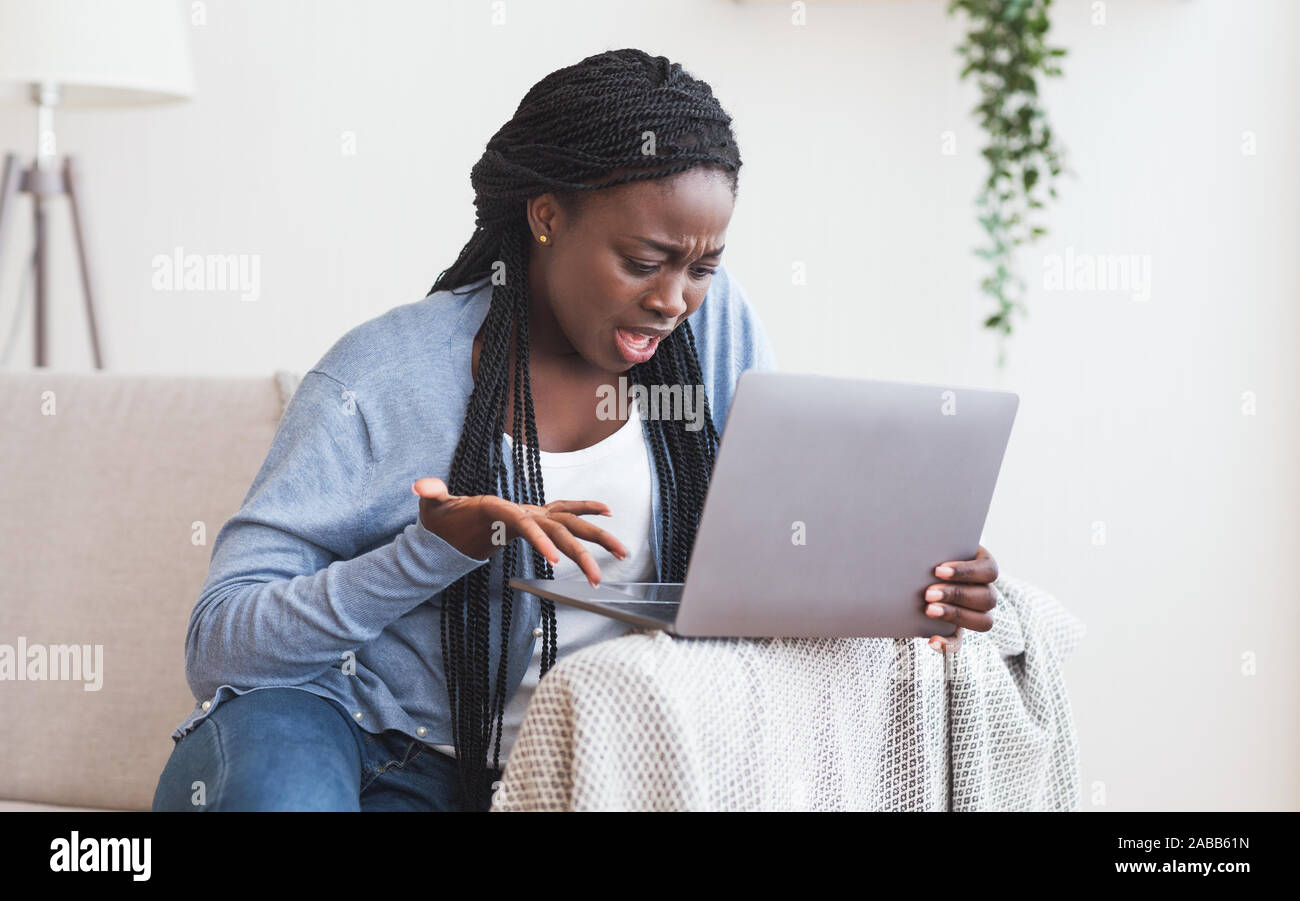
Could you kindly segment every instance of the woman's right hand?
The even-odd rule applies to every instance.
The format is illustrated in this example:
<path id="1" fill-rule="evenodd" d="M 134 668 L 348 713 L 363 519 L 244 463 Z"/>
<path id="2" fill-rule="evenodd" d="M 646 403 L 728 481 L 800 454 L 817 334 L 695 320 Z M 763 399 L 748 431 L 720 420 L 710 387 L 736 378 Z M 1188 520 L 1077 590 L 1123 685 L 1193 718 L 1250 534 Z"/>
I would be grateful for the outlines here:
<path id="1" fill-rule="evenodd" d="M 411 490 L 419 499 L 419 520 L 422 526 L 468 556 L 484 560 L 518 537 L 522 537 L 539 550 L 553 566 L 558 562 L 561 551 L 574 560 L 595 588 L 602 577 L 595 559 L 578 539 L 590 540 L 605 547 L 621 561 L 629 553 L 612 534 L 581 518 L 578 514 L 590 513 L 611 516 L 608 506 L 598 501 L 557 500 L 541 506 L 515 503 L 494 495 L 460 496 L 450 495 L 444 480 L 432 477 L 417 479 Z M 498 521 L 504 525 L 504 544 L 493 543 Z"/>

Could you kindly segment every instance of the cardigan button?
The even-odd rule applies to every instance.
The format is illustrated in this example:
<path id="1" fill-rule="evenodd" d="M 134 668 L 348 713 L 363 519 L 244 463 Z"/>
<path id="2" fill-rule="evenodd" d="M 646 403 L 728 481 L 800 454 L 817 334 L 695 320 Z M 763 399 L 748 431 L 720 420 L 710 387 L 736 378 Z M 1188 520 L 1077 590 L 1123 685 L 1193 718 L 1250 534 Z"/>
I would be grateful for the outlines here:
<path id="1" fill-rule="evenodd" d="M 534 638 L 542 637 L 543 631 L 540 627 L 536 627 L 532 630 L 532 634 Z"/>
<path id="2" fill-rule="evenodd" d="M 209 700 L 204 700 L 201 705 L 202 709 L 205 711 L 209 710 L 212 702 Z"/>
<path id="3" fill-rule="evenodd" d="M 419 726 L 416 731 L 417 735 L 422 738 L 427 734 L 427 729 L 423 726 Z"/>

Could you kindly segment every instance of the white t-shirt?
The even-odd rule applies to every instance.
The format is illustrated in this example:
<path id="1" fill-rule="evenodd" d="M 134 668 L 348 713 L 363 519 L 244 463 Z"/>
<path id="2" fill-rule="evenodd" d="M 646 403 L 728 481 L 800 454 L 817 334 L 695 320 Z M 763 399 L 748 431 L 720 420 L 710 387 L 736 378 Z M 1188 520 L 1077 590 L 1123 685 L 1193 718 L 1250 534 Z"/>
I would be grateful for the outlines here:
<path id="1" fill-rule="evenodd" d="M 612 515 L 586 514 L 582 517 L 615 536 L 629 552 L 621 561 L 599 543 L 579 538 L 598 564 L 602 581 L 654 581 L 657 574 L 649 537 L 653 526 L 651 499 L 651 463 L 634 397 L 629 403 L 629 418 L 617 431 L 596 444 L 569 453 L 538 452 L 546 500 L 594 500 L 606 503 Z M 559 603 L 555 604 L 557 660 L 587 645 L 628 634 L 632 628 L 627 623 Z M 534 689 L 538 685 L 543 639 L 538 637 L 529 667 L 503 714 L 500 761 L 504 768 Z M 575 561 L 561 550 L 559 562 L 552 565 L 553 578 L 586 577 Z M 454 757 L 454 746 L 434 745 L 437 750 Z M 507 446 L 513 448 L 511 437 L 506 434 Z"/>

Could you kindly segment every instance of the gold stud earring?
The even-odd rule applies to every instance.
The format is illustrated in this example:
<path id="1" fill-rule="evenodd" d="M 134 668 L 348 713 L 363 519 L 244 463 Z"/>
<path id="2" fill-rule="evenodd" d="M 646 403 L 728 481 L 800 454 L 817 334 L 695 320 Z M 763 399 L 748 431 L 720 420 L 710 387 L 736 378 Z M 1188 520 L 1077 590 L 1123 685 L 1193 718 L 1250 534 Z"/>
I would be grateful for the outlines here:
<path id="1" fill-rule="evenodd" d="M 540 235 L 538 240 L 542 243 L 547 243 L 548 239 L 546 235 Z"/>

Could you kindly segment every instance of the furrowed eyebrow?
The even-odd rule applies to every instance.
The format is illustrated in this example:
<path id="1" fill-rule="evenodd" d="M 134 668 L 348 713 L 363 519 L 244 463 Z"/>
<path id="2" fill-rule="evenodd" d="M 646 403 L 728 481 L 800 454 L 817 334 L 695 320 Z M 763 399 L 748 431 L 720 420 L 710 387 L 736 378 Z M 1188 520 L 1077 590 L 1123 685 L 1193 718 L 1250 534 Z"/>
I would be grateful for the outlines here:
<path id="1" fill-rule="evenodd" d="M 632 239 L 645 244 L 659 251 L 667 254 L 675 258 L 679 258 L 685 254 L 685 248 L 652 240 L 648 238 L 634 235 Z M 701 257 L 715 257 L 721 255 L 726 246 L 724 245 L 715 249 L 707 252 Z"/>

